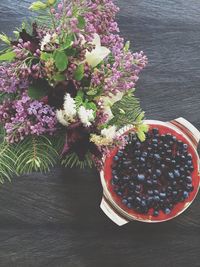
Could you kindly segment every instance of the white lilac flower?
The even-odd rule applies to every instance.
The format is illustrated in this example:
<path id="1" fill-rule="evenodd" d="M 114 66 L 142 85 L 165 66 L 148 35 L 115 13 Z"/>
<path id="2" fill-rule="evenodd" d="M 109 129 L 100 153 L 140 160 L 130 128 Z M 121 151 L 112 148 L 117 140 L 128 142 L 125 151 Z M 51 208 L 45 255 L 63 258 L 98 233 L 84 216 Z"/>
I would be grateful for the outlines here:
<path id="1" fill-rule="evenodd" d="M 64 98 L 64 109 L 65 113 L 69 120 L 74 120 L 72 119 L 76 116 L 77 110 L 76 112 L 76 107 L 75 100 L 71 97 L 69 93 L 67 93 Z"/>
<path id="2" fill-rule="evenodd" d="M 52 36 L 48 33 L 43 37 L 43 38 L 41 42 L 41 50 L 43 51 L 44 50 L 46 45 L 50 43 L 51 39 Z"/>
<path id="3" fill-rule="evenodd" d="M 68 124 L 68 120 L 66 116 L 65 111 L 60 109 L 61 110 L 56 110 L 56 117 L 57 119 L 63 126 L 67 126 Z"/>
<path id="4" fill-rule="evenodd" d="M 111 126 L 102 130 L 101 131 L 101 135 L 107 139 L 107 140 L 112 141 L 116 136 L 116 126 Z"/>
<path id="5" fill-rule="evenodd" d="M 86 58 L 85 60 L 90 66 L 95 67 L 105 58 L 109 55 L 110 51 L 109 49 L 103 46 L 101 46 L 101 42 L 100 37 L 97 33 L 96 35 L 95 33 L 93 41 L 91 42 L 94 46 L 95 44 L 95 50 L 94 48 L 91 52 L 87 51 L 85 56 Z"/>
<path id="6" fill-rule="evenodd" d="M 88 127 L 91 125 L 91 121 L 95 120 L 94 119 L 93 110 L 91 109 L 87 110 L 89 109 L 87 109 L 83 106 L 82 106 L 79 108 L 78 115 L 80 119 L 83 124 L 84 125 Z"/>

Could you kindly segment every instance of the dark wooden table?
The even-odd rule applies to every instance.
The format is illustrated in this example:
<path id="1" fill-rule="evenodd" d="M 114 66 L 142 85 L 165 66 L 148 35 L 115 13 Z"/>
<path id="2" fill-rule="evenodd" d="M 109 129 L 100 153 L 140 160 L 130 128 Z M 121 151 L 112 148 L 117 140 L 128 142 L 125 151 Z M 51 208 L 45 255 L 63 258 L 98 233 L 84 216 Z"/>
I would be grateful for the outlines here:
<path id="1" fill-rule="evenodd" d="M 7 183 L 0 187 L 0 267 L 126 267 L 161 267 L 182 267 L 187 266 L 200 267 L 200 195 L 185 213 L 172 221 L 160 224 L 148 224 L 133 222 L 121 228 L 113 224 L 102 212 L 99 207 L 102 193 L 99 176 L 95 170 L 74 170 L 55 168 L 47 175 L 37 174 L 14 178 L 12 184 Z M 118 18 L 122 33 L 126 39 L 131 39 L 133 50 L 144 50 L 149 59 L 149 65 L 143 73 L 139 82 L 137 94 L 140 98 L 148 118 L 167 120 L 182 116 L 192 122 L 200 129 L 200 116 L 199 112 L 200 102 L 200 2 L 195 0 L 121 0 L 117 2 L 121 8 Z M 8 32 L 21 21 L 31 0 L 0 0 L 0 31 Z"/>

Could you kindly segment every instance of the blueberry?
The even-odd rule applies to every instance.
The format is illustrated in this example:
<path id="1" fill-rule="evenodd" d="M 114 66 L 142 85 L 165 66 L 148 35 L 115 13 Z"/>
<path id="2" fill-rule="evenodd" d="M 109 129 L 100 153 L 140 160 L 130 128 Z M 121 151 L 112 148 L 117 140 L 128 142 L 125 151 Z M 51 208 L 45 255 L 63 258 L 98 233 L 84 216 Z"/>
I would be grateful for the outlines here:
<path id="1" fill-rule="evenodd" d="M 115 157 L 114 155 L 114 161 L 118 161 L 119 159 L 120 158 L 116 155 Z"/>
<path id="2" fill-rule="evenodd" d="M 135 153 L 135 156 L 139 157 L 140 155 L 140 151 L 139 150 L 135 150 L 134 155 Z"/>
<path id="3" fill-rule="evenodd" d="M 118 158 L 119 157 L 123 156 L 123 151 L 119 150 L 117 154 Z"/>
<path id="4" fill-rule="evenodd" d="M 141 186 L 140 185 L 136 185 L 136 187 L 135 187 L 137 191 L 140 191 L 141 190 Z"/>
<path id="5" fill-rule="evenodd" d="M 165 199 L 166 197 L 166 193 L 160 193 L 159 196 L 160 194 L 160 198 Z"/>
<path id="6" fill-rule="evenodd" d="M 171 160 L 171 162 L 174 166 L 176 163 L 176 161 L 175 160 Z"/>
<path id="7" fill-rule="evenodd" d="M 192 192 L 194 190 L 194 186 L 193 188 L 192 184 L 187 184 L 186 186 L 186 190 L 190 192 Z"/>
<path id="8" fill-rule="evenodd" d="M 122 196 L 123 195 L 122 191 L 118 190 L 117 193 L 117 195 Z"/>
<path id="9" fill-rule="evenodd" d="M 147 162 L 147 166 L 146 164 L 147 168 L 151 168 L 152 166 L 150 162 Z"/>
<path id="10" fill-rule="evenodd" d="M 173 135 L 172 139 L 174 142 L 178 139 L 174 136 Z"/>
<path id="11" fill-rule="evenodd" d="M 159 191 L 155 189 L 153 192 L 154 192 L 154 195 L 159 195 Z"/>
<path id="12" fill-rule="evenodd" d="M 132 202 L 133 201 L 133 197 L 130 196 L 127 198 L 128 202 Z"/>
<path id="13" fill-rule="evenodd" d="M 178 192 L 177 191 L 173 191 L 172 194 L 175 198 L 178 194 Z"/>
<path id="14" fill-rule="evenodd" d="M 183 142 L 180 140 L 178 140 L 177 143 L 178 146 L 183 146 Z"/>
<path id="15" fill-rule="evenodd" d="M 157 202 L 159 202 L 160 201 L 160 197 L 157 195 L 154 196 L 154 201 Z"/>
<path id="16" fill-rule="evenodd" d="M 187 144 L 183 144 L 183 148 L 186 149 L 188 148 L 188 145 Z"/>
<path id="17" fill-rule="evenodd" d="M 169 208 L 165 208 L 164 212 L 165 214 L 169 214 L 171 211 Z"/>
<path id="18" fill-rule="evenodd" d="M 141 143 L 140 142 L 136 142 L 135 146 L 138 150 L 141 146 Z"/>
<path id="19" fill-rule="evenodd" d="M 146 201 L 144 200 L 141 201 L 141 206 L 144 207 L 146 207 Z"/>
<path id="20" fill-rule="evenodd" d="M 153 140 L 152 138 L 152 143 L 154 144 L 158 144 L 158 139 L 154 138 Z"/>
<path id="21" fill-rule="evenodd" d="M 179 170 L 175 169 L 177 170 L 174 170 L 174 174 L 175 178 L 179 178 L 180 177 L 180 173 Z"/>
<path id="22" fill-rule="evenodd" d="M 145 176 L 142 174 L 138 174 L 137 179 L 138 181 L 143 182 L 145 180 Z"/>
<path id="23" fill-rule="evenodd" d="M 128 200 L 124 198 L 123 200 L 122 198 L 122 202 L 125 206 L 126 204 L 127 206 Z"/>
<path id="24" fill-rule="evenodd" d="M 139 205 L 141 202 L 141 198 L 140 197 L 136 197 L 136 201 Z"/>
<path id="25" fill-rule="evenodd" d="M 169 179 L 172 180 L 174 179 L 174 175 L 173 172 L 169 172 L 168 175 Z"/>
<path id="26" fill-rule="evenodd" d="M 147 185 L 152 186 L 153 182 L 151 180 L 147 180 Z"/>
<path id="27" fill-rule="evenodd" d="M 191 166 L 192 164 L 192 160 L 188 160 L 187 163 L 188 166 Z"/>
<path id="28" fill-rule="evenodd" d="M 130 180 L 130 176 L 125 176 L 122 178 L 124 182 L 128 182 Z"/>
<path id="29" fill-rule="evenodd" d="M 171 162 L 171 159 L 167 157 L 165 160 L 168 164 L 169 163 Z"/>
<path id="30" fill-rule="evenodd" d="M 152 196 L 154 194 L 153 191 L 154 190 L 148 190 L 147 192 L 149 196 Z"/>
<path id="31" fill-rule="evenodd" d="M 168 133 L 165 135 L 168 140 L 170 140 L 172 137 L 173 136 L 169 133 Z"/>
<path id="32" fill-rule="evenodd" d="M 192 181 L 192 180 L 191 176 L 187 176 L 186 178 L 186 182 L 191 183 Z"/>
<path id="33" fill-rule="evenodd" d="M 157 134 L 159 134 L 159 132 L 158 128 L 153 128 L 152 131 L 154 135 Z"/>
<path id="34" fill-rule="evenodd" d="M 184 199 L 188 198 L 189 197 L 189 193 L 186 191 L 184 191 L 183 194 Z"/>
<path id="35" fill-rule="evenodd" d="M 157 216 L 156 217 L 159 215 L 159 211 L 158 210 L 154 210 L 153 212 L 153 216 Z"/>
<path id="36" fill-rule="evenodd" d="M 142 155 L 142 157 L 146 158 L 148 154 L 147 152 L 143 152 Z"/>
<path id="37" fill-rule="evenodd" d="M 134 190 L 135 188 L 135 186 L 134 182 L 130 182 L 128 186 L 130 190 Z"/>
<path id="38" fill-rule="evenodd" d="M 156 170 L 156 174 L 159 178 L 160 177 L 162 173 L 161 170 L 157 169 Z"/>
<path id="39" fill-rule="evenodd" d="M 154 159 L 157 160 L 161 160 L 161 159 L 160 155 L 156 153 L 155 155 L 154 153 Z"/>
<path id="40" fill-rule="evenodd" d="M 140 157 L 140 162 L 145 163 L 146 161 L 146 160 L 144 157 Z"/>
<path id="41" fill-rule="evenodd" d="M 165 169 L 166 165 L 165 164 L 161 164 L 161 168 L 164 169 Z"/>
<path id="42" fill-rule="evenodd" d="M 152 180 L 157 180 L 157 175 L 155 174 L 153 174 L 152 178 L 154 179 Z"/>
<path id="43" fill-rule="evenodd" d="M 192 160 L 192 155 L 189 153 L 187 156 L 188 161 L 189 160 Z"/>
<path id="44" fill-rule="evenodd" d="M 194 171 L 194 169 L 193 165 L 191 166 L 190 166 L 187 168 L 191 171 Z"/>
<path id="45" fill-rule="evenodd" d="M 132 208 L 132 204 L 129 202 L 127 205 L 127 206 L 130 210 Z"/>
<path id="46" fill-rule="evenodd" d="M 119 182 L 120 179 L 119 178 L 117 175 L 114 175 L 112 179 L 112 180 L 114 184 Z"/>

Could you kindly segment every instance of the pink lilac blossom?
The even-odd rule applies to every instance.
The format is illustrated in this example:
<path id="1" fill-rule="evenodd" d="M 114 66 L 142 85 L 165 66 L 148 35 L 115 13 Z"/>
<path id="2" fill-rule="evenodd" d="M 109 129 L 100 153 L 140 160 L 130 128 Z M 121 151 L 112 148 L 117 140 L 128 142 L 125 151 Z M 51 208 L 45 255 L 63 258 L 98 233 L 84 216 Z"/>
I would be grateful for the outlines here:
<path id="1" fill-rule="evenodd" d="M 13 93 L 14 93 L 19 89 L 24 89 L 26 88 L 28 83 L 27 79 L 19 79 L 15 72 L 15 64 L 2 64 L 4 65 L 0 65 L 0 92 Z"/>
<path id="2" fill-rule="evenodd" d="M 0 120 L 4 125 L 6 132 L 6 138 L 10 143 L 17 142 L 24 139 L 25 136 L 30 135 L 34 135 L 53 134 L 56 130 L 57 119 L 54 110 L 49 106 L 43 103 L 36 100 L 32 101 L 28 95 L 25 92 L 20 99 L 12 101 L 6 100 L 0 107 Z"/>

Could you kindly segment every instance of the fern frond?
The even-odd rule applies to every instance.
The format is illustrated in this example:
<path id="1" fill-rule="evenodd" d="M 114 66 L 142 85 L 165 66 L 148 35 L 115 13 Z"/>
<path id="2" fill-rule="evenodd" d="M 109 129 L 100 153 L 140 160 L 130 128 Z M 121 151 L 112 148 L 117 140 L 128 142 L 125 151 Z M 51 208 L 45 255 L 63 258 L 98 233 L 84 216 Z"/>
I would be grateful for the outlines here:
<path id="1" fill-rule="evenodd" d="M 14 148 L 13 145 L 6 143 L 8 142 L 3 141 L 0 145 L 0 183 L 3 183 L 5 180 L 6 179 L 10 181 L 11 181 L 12 174 L 15 173 L 15 169 L 16 155 L 13 148 Z"/>
<path id="2" fill-rule="evenodd" d="M 57 152 L 54 148 L 50 140 L 50 139 L 45 136 L 40 136 L 38 137 L 34 136 L 30 136 L 16 146 L 16 153 L 17 157 L 16 164 L 16 170 L 18 174 L 21 174 L 30 173 L 34 171 L 46 172 L 50 170 L 50 167 L 52 167 L 56 164 L 59 157 L 58 153 Z"/>
<path id="3" fill-rule="evenodd" d="M 71 167 L 69 168 L 76 167 L 82 169 L 87 167 L 92 168 L 93 164 L 93 161 L 91 157 L 91 154 L 89 153 L 86 154 L 84 160 L 82 161 L 78 158 L 77 154 L 73 152 L 74 153 L 71 153 L 65 156 L 66 157 L 62 160 L 61 164 L 65 167 Z"/>
<path id="4" fill-rule="evenodd" d="M 133 93 L 129 94 L 124 95 L 122 99 L 113 104 L 113 105 L 111 108 L 112 112 L 114 116 L 109 123 L 111 125 L 115 125 L 119 128 L 123 127 L 125 125 L 134 124 L 134 123 L 137 119 L 138 115 L 139 117 L 142 112 L 142 109 L 141 109 L 139 100 L 135 97 Z"/>

